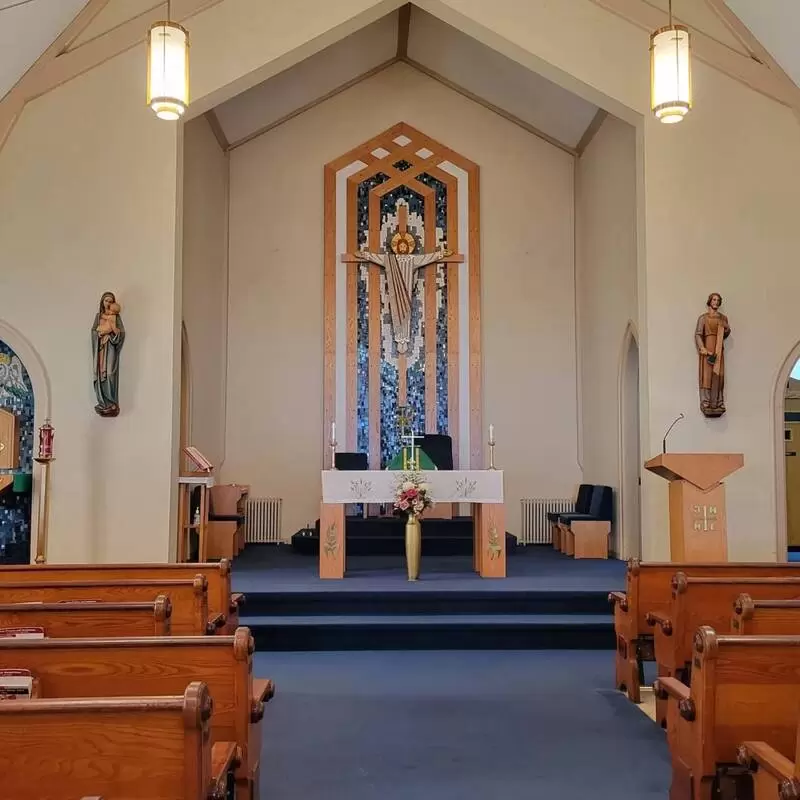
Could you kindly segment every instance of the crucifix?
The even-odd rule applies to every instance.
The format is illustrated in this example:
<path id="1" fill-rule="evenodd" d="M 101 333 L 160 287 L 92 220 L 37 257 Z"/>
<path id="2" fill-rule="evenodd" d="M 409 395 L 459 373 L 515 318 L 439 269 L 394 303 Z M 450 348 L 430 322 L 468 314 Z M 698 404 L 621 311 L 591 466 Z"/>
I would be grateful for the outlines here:
<path id="1" fill-rule="evenodd" d="M 414 275 L 417 269 L 436 263 L 463 262 L 464 257 L 444 248 L 438 249 L 432 253 L 413 254 L 417 244 L 414 237 L 407 229 L 407 216 L 408 208 L 406 204 L 399 204 L 398 209 L 398 230 L 391 239 L 390 252 L 376 253 L 360 250 L 353 254 L 342 254 L 341 261 L 347 263 L 370 262 L 384 268 L 386 272 L 388 294 L 394 337 L 399 354 L 407 353 L 410 343 L 410 328 Z"/>
<path id="2" fill-rule="evenodd" d="M 410 443 L 411 453 L 411 458 L 407 459 L 405 447 L 403 451 L 403 470 L 409 469 L 415 472 L 419 467 L 418 449 L 414 443 L 418 440 L 422 441 L 423 437 L 416 434 L 411 429 L 411 432 L 403 436 L 404 443 Z"/>

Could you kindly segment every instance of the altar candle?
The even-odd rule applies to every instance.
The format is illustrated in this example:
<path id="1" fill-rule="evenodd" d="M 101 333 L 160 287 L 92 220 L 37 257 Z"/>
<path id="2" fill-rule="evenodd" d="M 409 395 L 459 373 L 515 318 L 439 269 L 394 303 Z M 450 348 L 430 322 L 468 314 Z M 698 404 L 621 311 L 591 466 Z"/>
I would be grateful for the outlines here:
<path id="1" fill-rule="evenodd" d="M 494 443 L 494 428 L 493 424 L 490 424 L 489 429 L 489 441 L 490 443 Z"/>
<path id="2" fill-rule="evenodd" d="M 331 427 L 331 437 L 330 441 L 332 445 L 336 442 L 336 434 L 335 430 L 336 428 L 335 421 L 333 421 Z"/>

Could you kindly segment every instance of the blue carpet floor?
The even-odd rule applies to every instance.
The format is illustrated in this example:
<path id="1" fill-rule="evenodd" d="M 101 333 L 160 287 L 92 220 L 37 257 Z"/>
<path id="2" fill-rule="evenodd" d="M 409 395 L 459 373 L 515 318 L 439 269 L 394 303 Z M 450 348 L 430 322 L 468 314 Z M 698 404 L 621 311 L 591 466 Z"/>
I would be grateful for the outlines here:
<path id="1" fill-rule="evenodd" d="M 261 795 L 272 800 L 565 800 L 585 797 L 594 800 L 663 800 L 668 796 L 669 764 L 664 732 L 611 687 L 614 673 L 613 652 L 563 651 L 473 651 L 256 653 L 254 673 L 276 680 L 277 693 L 266 709 L 261 767 Z"/>

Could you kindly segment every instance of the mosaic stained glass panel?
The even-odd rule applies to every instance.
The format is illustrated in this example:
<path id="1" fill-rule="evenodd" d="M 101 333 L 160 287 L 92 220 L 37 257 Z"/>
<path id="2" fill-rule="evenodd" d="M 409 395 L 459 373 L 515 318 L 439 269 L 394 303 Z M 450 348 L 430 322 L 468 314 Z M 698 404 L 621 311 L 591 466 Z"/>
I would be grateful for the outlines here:
<path id="1" fill-rule="evenodd" d="M 10 411 L 18 417 L 20 434 L 20 459 L 19 468 L 13 471 L 30 475 L 33 466 L 34 416 L 34 396 L 29 376 L 22 362 L 9 346 L 0 340 L 0 407 Z M 0 564 L 14 551 L 24 550 L 26 557 L 30 547 L 31 519 L 31 491 L 17 494 L 9 490 L 0 497 Z"/>

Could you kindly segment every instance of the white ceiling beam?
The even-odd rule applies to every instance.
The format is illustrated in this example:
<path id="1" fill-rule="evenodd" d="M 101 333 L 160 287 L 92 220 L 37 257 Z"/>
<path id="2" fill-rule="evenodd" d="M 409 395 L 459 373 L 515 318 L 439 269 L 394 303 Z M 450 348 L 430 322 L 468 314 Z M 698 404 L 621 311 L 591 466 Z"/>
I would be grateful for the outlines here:
<path id="1" fill-rule="evenodd" d="M 74 42 L 111 0 L 89 0 L 61 33 L 22 76 L 0 101 L 0 149 L 2 149 L 19 117 L 28 98 L 25 89 L 29 76 L 36 70 L 55 59 Z"/>
<path id="2" fill-rule="evenodd" d="M 800 89 L 783 69 L 772 55 L 747 26 L 728 6 L 724 0 L 706 0 L 707 4 L 726 25 L 733 34 L 754 57 L 766 66 L 787 86 L 787 90 L 794 93 L 797 98 L 795 107 L 800 108 Z"/>
<path id="3" fill-rule="evenodd" d="M 599 108 L 597 112 L 578 143 L 575 148 L 578 157 L 582 156 L 585 151 L 602 126 L 608 116 L 608 112 Z"/>
<path id="4" fill-rule="evenodd" d="M 798 96 L 766 64 L 746 55 L 737 52 L 731 48 L 696 29 L 692 28 L 693 53 L 696 58 L 757 91 L 789 107 L 797 108 Z M 667 23 L 667 13 L 641 0 L 591 0 L 597 5 L 650 32 Z"/>

